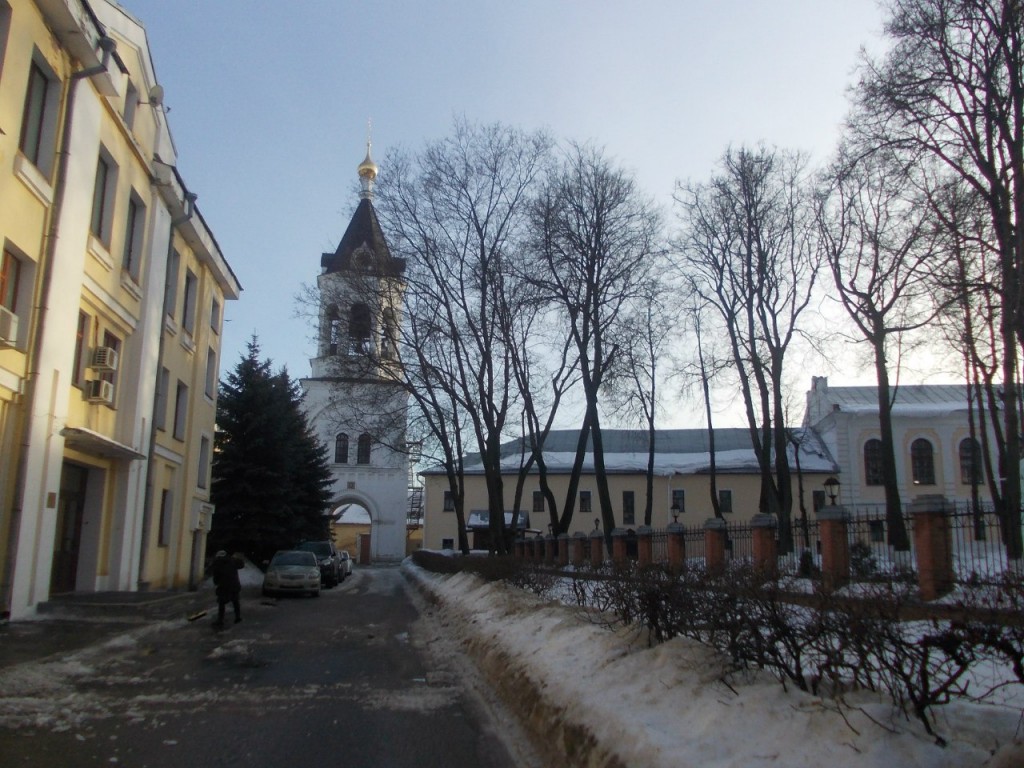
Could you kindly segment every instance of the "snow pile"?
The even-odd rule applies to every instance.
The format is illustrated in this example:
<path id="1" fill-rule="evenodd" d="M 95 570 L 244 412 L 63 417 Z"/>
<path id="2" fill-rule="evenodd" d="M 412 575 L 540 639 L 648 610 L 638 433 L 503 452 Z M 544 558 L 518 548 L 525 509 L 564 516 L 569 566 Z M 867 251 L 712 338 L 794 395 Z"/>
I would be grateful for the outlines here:
<path id="1" fill-rule="evenodd" d="M 1024 765 L 1024 744 L 1013 742 L 1022 713 L 1019 699 L 1006 706 L 960 703 L 938 708 L 936 730 L 948 739 L 948 747 L 938 747 L 919 724 L 894 712 L 890 703 L 869 692 L 848 693 L 844 705 L 784 687 L 765 674 L 728 674 L 724 659 L 712 649 L 682 637 L 652 648 L 634 630 L 608 630 L 606 622 L 569 606 L 543 601 L 525 593 L 466 574 L 443 576 L 428 573 L 406 562 L 407 572 L 436 600 L 479 667 L 542 744 L 551 744 L 552 756 L 569 765 L 608 765 L 721 768 L 773 765 L 843 768 L 918 766 L 958 768 Z"/>

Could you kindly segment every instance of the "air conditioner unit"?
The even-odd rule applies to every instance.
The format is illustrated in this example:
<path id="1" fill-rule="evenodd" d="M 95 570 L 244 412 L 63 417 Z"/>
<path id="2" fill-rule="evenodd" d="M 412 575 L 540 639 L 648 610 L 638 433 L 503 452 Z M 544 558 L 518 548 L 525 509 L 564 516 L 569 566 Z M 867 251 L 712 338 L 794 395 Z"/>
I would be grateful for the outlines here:
<path id="1" fill-rule="evenodd" d="M 87 401 L 94 403 L 99 403 L 112 404 L 114 397 L 114 387 L 113 383 L 105 380 L 92 380 L 87 383 Z"/>
<path id="2" fill-rule="evenodd" d="M 15 346 L 18 334 L 18 326 L 19 320 L 17 315 L 4 307 L 0 307 L 0 348 Z"/>
<path id="3" fill-rule="evenodd" d="M 108 347 L 98 347 L 94 349 L 92 362 L 90 367 L 94 370 L 112 372 L 117 370 L 118 364 L 118 352 L 114 348 Z"/>

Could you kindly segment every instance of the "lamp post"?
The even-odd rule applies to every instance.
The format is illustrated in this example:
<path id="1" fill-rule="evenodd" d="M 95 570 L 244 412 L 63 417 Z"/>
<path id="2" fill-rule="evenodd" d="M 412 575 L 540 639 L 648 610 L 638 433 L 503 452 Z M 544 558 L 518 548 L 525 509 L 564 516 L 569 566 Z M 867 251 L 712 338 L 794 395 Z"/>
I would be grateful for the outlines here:
<path id="1" fill-rule="evenodd" d="M 594 519 L 594 529 L 595 531 L 599 530 L 600 526 L 600 519 L 596 517 Z"/>
<path id="2" fill-rule="evenodd" d="M 831 476 L 824 481 L 825 491 L 829 497 L 831 506 L 835 506 L 837 498 L 839 494 L 840 482 L 836 477 Z"/>
<path id="3" fill-rule="evenodd" d="M 678 518 L 681 511 L 678 503 L 673 503 L 670 508 L 670 512 L 673 518 L 673 523 L 678 523 Z"/>

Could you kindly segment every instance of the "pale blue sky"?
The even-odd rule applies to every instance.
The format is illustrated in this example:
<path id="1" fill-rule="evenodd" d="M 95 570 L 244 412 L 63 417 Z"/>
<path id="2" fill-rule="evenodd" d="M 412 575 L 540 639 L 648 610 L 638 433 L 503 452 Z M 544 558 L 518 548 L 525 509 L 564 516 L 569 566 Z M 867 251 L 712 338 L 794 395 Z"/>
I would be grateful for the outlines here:
<path id="1" fill-rule="evenodd" d="M 636 175 L 647 193 L 668 207 L 675 179 L 704 179 L 728 145 L 762 142 L 806 151 L 823 161 L 834 147 L 860 45 L 878 48 L 882 17 L 875 0 L 690 0 L 576 1 L 405 0 L 120 0 L 146 26 L 184 177 L 244 289 L 241 300 L 227 304 L 222 369 L 233 367 L 253 331 L 259 336 L 264 353 L 297 377 L 309 375 L 310 328 L 294 316 L 299 287 L 316 279 L 321 253 L 336 248 L 356 202 L 356 167 L 364 156 L 367 120 L 372 117 L 374 156 L 378 162 L 395 146 L 413 147 L 449 132 L 454 114 L 476 122 L 500 121 L 528 129 L 545 128 L 561 139 L 593 140 Z"/>

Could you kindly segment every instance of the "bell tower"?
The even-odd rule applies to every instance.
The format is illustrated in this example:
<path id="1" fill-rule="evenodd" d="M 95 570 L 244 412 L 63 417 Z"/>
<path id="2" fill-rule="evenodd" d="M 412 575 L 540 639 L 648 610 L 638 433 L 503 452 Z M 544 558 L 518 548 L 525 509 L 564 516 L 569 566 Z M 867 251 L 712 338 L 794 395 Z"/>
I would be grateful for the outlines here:
<path id="1" fill-rule="evenodd" d="M 378 173 L 368 140 L 366 156 L 356 169 L 361 183 L 360 199 L 336 250 L 322 255 L 317 283 L 319 301 L 316 356 L 311 361 L 312 377 L 300 381 L 304 392 L 304 405 L 310 424 L 328 450 L 333 476 L 333 510 L 354 503 L 366 508 L 371 517 L 370 554 L 373 561 L 397 561 L 405 556 L 405 520 L 408 503 L 408 457 L 405 445 L 408 399 L 401 384 L 398 336 L 404 286 L 405 261 L 392 256 L 373 205 L 373 186 Z"/>

